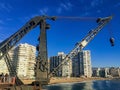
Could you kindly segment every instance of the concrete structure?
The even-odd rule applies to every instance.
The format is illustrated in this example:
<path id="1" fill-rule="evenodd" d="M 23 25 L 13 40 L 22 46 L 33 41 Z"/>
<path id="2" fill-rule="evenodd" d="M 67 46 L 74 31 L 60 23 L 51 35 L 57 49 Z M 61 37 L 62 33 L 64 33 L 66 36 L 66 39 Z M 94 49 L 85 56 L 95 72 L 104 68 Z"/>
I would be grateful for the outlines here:
<path id="1" fill-rule="evenodd" d="M 110 75 L 109 68 L 104 68 L 105 72 L 105 77 L 110 77 Z"/>
<path id="2" fill-rule="evenodd" d="M 0 61 L 0 75 L 2 73 L 7 74 L 5 73 L 9 73 L 7 66 L 3 57 Z"/>
<path id="3" fill-rule="evenodd" d="M 48 59 L 48 73 L 50 73 L 50 59 Z"/>
<path id="4" fill-rule="evenodd" d="M 65 63 L 67 64 L 62 65 L 62 66 L 56 74 L 55 76 L 57 76 L 62 77 L 60 76 L 65 77 L 70 77 L 72 74 L 72 62 L 70 59 L 69 62 Z M 64 52 L 58 52 L 58 56 L 54 56 L 50 57 L 50 71 L 54 70 L 52 69 L 58 66 L 65 57 L 66 55 L 65 56 Z"/>
<path id="5" fill-rule="evenodd" d="M 80 74 L 80 65 L 78 57 L 78 55 L 77 55 L 73 57 L 72 60 L 72 75 L 73 77 L 77 77 L 78 76 L 79 78 Z"/>
<path id="6" fill-rule="evenodd" d="M 17 75 L 21 78 L 25 78 L 26 80 L 26 78 L 30 79 L 35 78 L 35 71 L 34 73 L 35 62 L 36 54 L 35 56 L 36 52 L 36 48 L 33 46 L 26 43 L 25 44 L 21 44 L 16 47 L 17 54 L 16 52 L 17 56 L 17 59 L 16 57 L 17 61 Z"/>
<path id="7" fill-rule="evenodd" d="M 95 76 L 100 77 L 120 77 L 120 68 L 118 67 L 111 67 L 107 68 L 103 67 L 105 68 L 95 68 L 91 69 L 93 70 L 93 76 L 94 76 L 97 77 Z"/>
<path id="8" fill-rule="evenodd" d="M 0 75 L 2 73 L 6 74 L 7 72 L 9 74 L 8 68 L 5 61 L 4 56 L 0 61 Z M 14 52 L 14 46 L 8 53 L 10 57 L 10 59 L 14 66 L 12 67 L 15 67 L 16 63 L 15 65 L 14 57 L 15 59 Z"/>
<path id="9" fill-rule="evenodd" d="M 35 74 L 34 69 L 35 65 L 36 61 L 35 63 L 36 53 L 36 47 L 33 46 L 26 43 L 25 44 L 21 44 L 16 47 L 15 47 L 11 50 L 9 51 L 9 55 L 13 64 L 13 66 L 17 73 L 18 77 L 20 77 L 22 79 L 31 79 L 35 78 Z M 9 73 L 7 66 L 5 62 L 4 57 L 1 61 L 0 59 L 0 73 Z"/>
<path id="10" fill-rule="evenodd" d="M 92 75 L 92 71 L 91 58 L 90 51 L 88 50 L 84 50 L 80 52 L 78 52 L 78 53 L 75 57 L 74 56 L 72 60 L 73 62 L 73 76 L 76 76 L 74 77 L 79 76 L 91 77 Z"/>
<path id="11" fill-rule="evenodd" d="M 95 77 L 100 77 L 100 68 L 94 68 L 96 67 L 92 68 L 92 76 Z"/>
<path id="12" fill-rule="evenodd" d="M 110 71 L 110 75 L 113 77 L 120 77 L 120 68 L 118 67 L 119 68 L 111 67 L 109 73 Z"/>
<path id="13" fill-rule="evenodd" d="M 92 68 L 90 67 L 92 67 L 91 63 L 91 59 L 90 52 L 89 50 L 85 50 L 81 52 L 77 52 L 79 53 L 71 59 L 73 60 L 71 60 L 64 65 L 62 65 L 61 69 L 57 72 L 57 76 L 68 76 L 68 77 L 72 76 L 77 77 L 77 76 L 81 77 L 79 76 L 91 77 L 92 75 Z M 58 53 L 58 56 L 54 56 L 50 58 L 50 71 L 52 71 L 52 69 L 56 67 L 58 64 L 59 66 L 59 62 L 60 64 L 63 58 L 64 60 L 65 54 L 63 52 L 62 53 Z"/>

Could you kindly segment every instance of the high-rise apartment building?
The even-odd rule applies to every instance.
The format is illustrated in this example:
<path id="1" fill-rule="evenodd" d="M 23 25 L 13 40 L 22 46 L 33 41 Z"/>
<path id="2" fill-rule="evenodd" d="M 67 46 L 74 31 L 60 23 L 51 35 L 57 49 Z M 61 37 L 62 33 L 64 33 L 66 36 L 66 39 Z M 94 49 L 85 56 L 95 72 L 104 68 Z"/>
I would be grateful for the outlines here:
<path id="1" fill-rule="evenodd" d="M 36 54 L 35 56 L 36 52 L 36 48 L 33 46 L 26 43 L 25 44 L 21 44 L 16 48 L 17 52 L 17 75 L 21 78 L 36 78 L 34 77 L 35 75 L 34 69 Z"/>
<path id="2" fill-rule="evenodd" d="M 3 57 L 0 61 L 0 75 L 2 73 L 7 74 L 5 73 L 9 73 L 7 66 Z"/>
<path id="3" fill-rule="evenodd" d="M 4 56 L 0 61 L 0 74 L 3 73 L 4 74 L 8 73 L 9 75 L 9 71 L 5 61 Z M 10 61 L 12 62 L 14 66 L 11 67 L 15 67 L 14 56 L 14 46 L 8 53 L 10 57 Z"/>
<path id="4" fill-rule="evenodd" d="M 95 77 L 100 77 L 100 72 L 101 68 L 93 67 L 92 70 L 92 76 Z"/>
<path id="5" fill-rule="evenodd" d="M 73 76 L 80 76 L 91 77 L 92 75 L 92 71 L 91 58 L 90 51 L 88 50 L 84 50 L 79 52 L 78 53 L 75 57 L 74 56 L 72 60 L 73 62 Z"/>
<path id="6" fill-rule="evenodd" d="M 55 76 L 59 76 L 62 77 L 60 76 L 65 77 L 70 77 L 72 74 L 72 62 L 70 59 L 68 63 L 67 61 L 67 63 L 62 65 L 58 72 L 57 72 Z M 56 67 L 62 62 L 66 55 L 65 56 L 64 52 L 60 52 L 59 51 L 58 56 L 54 56 L 50 57 L 50 71 L 51 71 Z"/>
<path id="7" fill-rule="evenodd" d="M 79 52 L 79 54 L 80 68 L 80 75 L 83 75 L 87 77 L 91 77 L 92 75 L 92 70 L 91 59 L 91 55 L 89 50 L 85 50 L 81 52 Z"/>
<path id="8" fill-rule="evenodd" d="M 22 79 L 27 78 L 27 79 L 31 79 L 35 78 L 35 74 L 34 69 L 36 61 L 35 62 L 36 56 L 36 47 L 33 46 L 26 43 L 24 44 L 20 44 L 16 47 L 15 47 L 9 51 L 9 55 L 13 66 L 12 67 L 16 70 L 17 74 L 18 77 Z M 5 75 L 5 73 L 9 73 L 8 70 L 7 66 L 5 62 L 4 57 L 3 60 L 0 60 L 0 73 L 4 73 Z"/>
<path id="9" fill-rule="evenodd" d="M 111 67 L 109 70 L 111 76 L 114 77 L 120 77 L 120 67 Z"/>

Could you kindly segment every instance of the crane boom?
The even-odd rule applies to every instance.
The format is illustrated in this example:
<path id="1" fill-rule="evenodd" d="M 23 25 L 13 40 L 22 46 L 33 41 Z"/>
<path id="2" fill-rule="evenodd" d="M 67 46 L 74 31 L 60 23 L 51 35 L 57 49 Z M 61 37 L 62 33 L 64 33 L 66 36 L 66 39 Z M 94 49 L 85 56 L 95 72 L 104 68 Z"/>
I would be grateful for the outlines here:
<path id="1" fill-rule="evenodd" d="M 8 38 L 2 42 L 0 44 L 0 60 L 14 45 L 23 37 L 32 29 L 37 26 L 41 19 L 41 17 L 37 16 L 39 17 L 36 17 L 27 22 L 23 27 L 14 34 L 12 35 Z"/>
<path id="2" fill-rule="evenodd" d="M 82 40 L 82 41 L 78 43 L 72 51 L 67 54 L 69 55 L 66 55 L 66 56 L 58 66 L 53 69 L 54 70 L 49 73 L 49 77 L 53 77 L 51 76 L 56 73 L 61 66 L 70 60 L 70 58 L 75 57 L 73 56 L 77 55 L 78 52 L 84 48 L 85 48 L 86 45 L 97 35 L 100 30 L 101 32 L 101 30 L 112 18 L 112 16 L 108 16 L 110 17 L 102 18 L 98 18 L 97 20 L 98 26 L 87 34 Z"/>
<path id="3" fill-rule="evenodd" d="M 112 16 L 106 18 L 102 18 L 100 19 L 99 17 L 97 21 L 98 23 L 100 25 L 93 30 L 89 31 L 89 33 L 83 38 L 81 42 L 79 42 L 80 49 L 82 49 L 95 37 L 102 29 L 112 18 Z"/>
<path id="4" fill-rule="evenodd" d="M 38 41 L 40 42 L 39 47 L 40 47 L 39 52 L 38 50 L 39 54 L 41 51 L 41 54 L 37 56 L 41 56 L 41 58 L 40 58 L 36 61 L 40 62 L 40 63 L 36 64 L 38 65 L 37 67 L 42 67 L 41 64 L 42 63 L 45 62 L 43 63 L 47 63 L 47 58 L 46 60 L 47 56 L 46 44 L 46 40 L 47 41 L 45 37 L 46 37 L 46 29 L 48 29 L 48 24 L 46 24 L 46 19 L 55 20 L 55 17 L 43 16 L 37 16 L 35 17 L 30 20 L 21 28 L 15 33 L 5 40 L 4 41 L 0 43 L 0 60 L 4 57 L 6 63 L 9 71 L 12 77 L 13 75 L 17 76 L 16 73 L 16 72 L 11 62 L 10 58 L 8 54 L 8 51 L 12 49 L 12 46 L 13 48 L 15 44 L 16 46 L 17 42 L 18 42 L 31 30 L 37 26 L 40 25 L 41 33 L 41 37 L 40 35 L 41 39 Z M 40 69 L 38 68 L 37 71 L 37 73 L 42 74 L 47 74 L 47 71 L 44 71 L 44 72 Z M 16 77 L 17 80 L 19 80 L 19 85 L 22 84 L 24 84 L 18 79 L 20 78 Z M 42 82 L 40 74 L 39 77 L 37 74 L 37 78 L 40 78 L 39 81 Z M 42 77 L 46 79 L 47 77 L 48 76 L 43 77 L 45 76 Z M 43 62 L 42 62 L 39 61 L 43 60 Z M 45 48 L 41 48 L 42 46 Z"/>
<path id="5" fill-rule="evenodd" d="M 45 19 L 53 19 L 53 17 L 51 18 L 52 17 L 42 16 L 37 16 L 33 18 L 29 21 L 21 28 L 15 33 L 8 38 L 2 42 L 0 44 L 0 59 L 11 49 L 14 45 L 24 37 L 27 33 L 38 25 L 39 25 L 42 20 Z"/>

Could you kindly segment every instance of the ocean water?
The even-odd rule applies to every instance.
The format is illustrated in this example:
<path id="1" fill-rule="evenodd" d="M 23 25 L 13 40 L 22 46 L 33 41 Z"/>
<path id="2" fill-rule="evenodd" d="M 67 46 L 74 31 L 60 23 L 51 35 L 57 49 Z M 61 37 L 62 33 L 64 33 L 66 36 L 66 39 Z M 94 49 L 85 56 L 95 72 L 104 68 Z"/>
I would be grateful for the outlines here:
<path id="1" fill-rule="evenodd" d="M 120 80 L 101 80 L 97 81 L 91 81 L 79 83 L 66 83 L 56 84 L 50 85 L 43 87 L 47 90 L 120 90 Z"/>

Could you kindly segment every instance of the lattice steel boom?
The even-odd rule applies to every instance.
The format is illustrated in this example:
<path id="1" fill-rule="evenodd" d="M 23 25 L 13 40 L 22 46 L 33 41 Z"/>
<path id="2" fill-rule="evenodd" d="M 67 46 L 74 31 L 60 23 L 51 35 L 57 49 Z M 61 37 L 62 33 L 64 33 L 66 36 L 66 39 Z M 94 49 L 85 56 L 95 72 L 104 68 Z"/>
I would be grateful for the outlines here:
<path id="1" fill-rule="evenodd" d="M 68 54 L 61 63 L 62 64 L 59 64 L 56 68 L 55 67 L 53 71 L 49 73 L 49 77 L 53 77 L 51 76 L 56 73 L 62 65 L 69 61 L 70 59 L 71 58 L 75 56 L 75 54 L 76 56 L 78 52 L 84 48 L 85 48 L 86 45 L 97 35 L 100 30 L 101 32 L 101 30 L 112 18 L 112 16 L 108 16 L 110 17 L 102 18 L 98 18 L 97 20 L 98 26 L 94 29 L 89 32 L 82 40 L 81 42 L 77 42 L 79 43 L 74 47 L 76 48 L 72 48 L 74 49 L 70 52 Z"/>
<path id="2" fill-rule="evenodd" d="M 13 67 L 15 65 L 12 65 L 11 60 L 8 59 L 10 59 L 8 53 L 8 51 L 12 49 L 12 47 L 14 47 L 17 43 L 18 42 L 31 30 L 37 26 L 40 25 L 41 33 L 41 37 L 42 35 L 41 39 L 39 40 L 40 42 L 39 47 L 43 47 L 42 46 L 43 44 L 41 43 L 44 43 L 45 46 L 44 47 L 46 47 L 46 44 L 45 44 L 47 40 L 43 36 L 46 35 L 46 31 L 48 24 L 46 24 L 46 19 L 53 20 L 55 20 L 55 17 L 43 16 L 37 16 L 35 17 L 30 20 L 21 28 L 15 33 L 8 38 L 2 42 L 0 44 L 0 61 L 4 56 L 5 60 L 5 61 L 8 67 L 8 69 L 11 75 L 15 74 L 16 76 L 16 72 Z M 42 52 L 42 57 L 43 56 L 45 56 L 45 58 L 41 58 L 38 59 L 38 61 L 40 64 L 37 64 L 39 68 L 40 67 L 44 67 L 39 65 L 43 65 L 42 64 L 40 63 L 46 63 L 47 62 L 46 57 L 47 59 L 47 50 L 46 48 L 40 48 L 41 50 L 42 51 L 46 51 L 46 52 Z M 46 72 L 43 72 L 38 68 L 39 70 L 36 71 L 41 73 L 38 73 L 42 75 L 43 75 L 42 73 L 47 74 L 47 70 Z M 44 61 L 42 62 L 39 61 L 41 61 L 41 59 Z M 39 77 L 41 76 L 36 76 Z M 21 82 L 20 84 L 22 84 Z M 40 53 L 40 50 L 39 51 Z M 47 76 L 46 77 L 47 79 Z"/>

